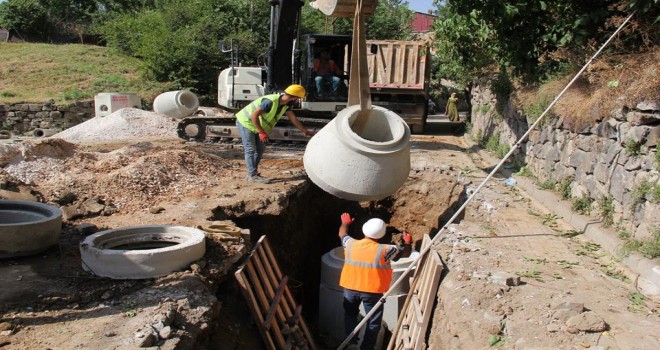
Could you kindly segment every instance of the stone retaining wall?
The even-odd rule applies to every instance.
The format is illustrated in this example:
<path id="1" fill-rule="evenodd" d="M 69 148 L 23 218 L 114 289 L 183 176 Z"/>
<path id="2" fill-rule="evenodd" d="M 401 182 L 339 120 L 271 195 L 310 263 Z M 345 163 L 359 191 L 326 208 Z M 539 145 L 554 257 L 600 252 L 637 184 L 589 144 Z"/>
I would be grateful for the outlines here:
<path id="1" fill-rule="evenodd" d="M 642 101 L 632 108 L 626 107 L 616 110 L 596 124 L 577 132 L 569 130 L 562 116 L 548 116 L 541 126 L 531 132 L 528 139 L 515 154 L 515 160 L 530 170 L 540 183 L 558 184 L 565 181 L 570 183 L 571 199 L 584 198 L 592 201 L 591 217 L 601 217 L 600 203 L 612 202 L 614 209 L 614 225 L 619 229 L 629 231 L 637 240 L 648 237 L 653 229 L 660 226 L 660 200 L 651 193 L 660 187 L 660 161 L 657 156 L 660 133 L 660 101 Z M 473 105 L 470 137 L 485 139 L 498 134 L 500 143 L 512 146 L 523 136 L 533 122 L 521 111 L 514 108 L 508 100 L 498 112 L 495 107 L 498 101 L 485 82 L 473 88 L 472 101 Z"/>
<path id="2" fill-rule="evenodd" d="M 0 104 L 0 121 L 2 129 L 10 131 L 15 134 L 21 134 L 30 133 L 36 129 L 56 129 L 63 130 L 81 123 L 94 117 L 94 100 L 78 102 L 67 106 L 57 106 L 51 101 L 43 104 L 33 103 Z"/>

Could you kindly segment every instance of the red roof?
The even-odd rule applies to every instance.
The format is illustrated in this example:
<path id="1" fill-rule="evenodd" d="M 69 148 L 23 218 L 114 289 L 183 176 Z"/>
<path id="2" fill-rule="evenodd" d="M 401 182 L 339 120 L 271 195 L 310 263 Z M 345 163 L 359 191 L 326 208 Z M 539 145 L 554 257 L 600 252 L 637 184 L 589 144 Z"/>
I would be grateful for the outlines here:
<path id="1" fill-rule="evenodd" d="M 427 32 L 431 30 L 432 23 L 436 16 L 420 12 L 415 12 L 413 18 L 411 22 L 411 26 L 412 32 Z"/>

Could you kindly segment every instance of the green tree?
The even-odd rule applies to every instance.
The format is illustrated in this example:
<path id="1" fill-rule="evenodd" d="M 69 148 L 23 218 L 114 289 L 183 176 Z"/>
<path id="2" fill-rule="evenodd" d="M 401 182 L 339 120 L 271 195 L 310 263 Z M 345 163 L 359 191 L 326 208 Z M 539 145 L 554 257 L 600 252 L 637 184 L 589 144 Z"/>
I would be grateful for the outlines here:
<path id="1" fill-rule="evenodd" d="M 8 30 L 13 34 L 25 40 L 31 37 L 41 37 L 46 31 L 47 13 L 45 9 L 38 0 L 8 0 L 0 4 L 0 26 Z"/>

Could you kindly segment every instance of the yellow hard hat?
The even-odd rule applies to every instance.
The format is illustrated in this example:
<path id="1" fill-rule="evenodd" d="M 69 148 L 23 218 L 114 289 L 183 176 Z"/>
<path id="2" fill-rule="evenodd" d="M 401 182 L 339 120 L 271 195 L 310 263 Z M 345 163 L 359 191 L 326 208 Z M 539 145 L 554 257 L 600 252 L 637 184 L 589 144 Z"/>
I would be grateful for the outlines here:
<path id="1" fill-rule="evenodd" d="M 293 84 L 289 86 L 283 91 L 287 94 L 300 98 L 304 98 L 306 94 L 306 91 L 304 87 L 300 85 L 296 84 Z"/>

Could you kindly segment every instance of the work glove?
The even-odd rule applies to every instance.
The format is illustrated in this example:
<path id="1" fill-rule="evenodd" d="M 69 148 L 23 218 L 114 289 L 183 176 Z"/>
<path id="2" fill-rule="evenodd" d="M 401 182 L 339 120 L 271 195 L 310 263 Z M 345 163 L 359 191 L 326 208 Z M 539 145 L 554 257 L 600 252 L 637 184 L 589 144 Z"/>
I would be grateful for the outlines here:
<path id="1" fill-rule="evenodd" d="M 260 141 L 264 143 L 268 143 L 269 141 L 268 135 L 264 132 L 262 131 L 260 132 L 259 133 L 259 137 Z"/>
<path id="2" fill-rule="evenodd" d="M 404 231 L 402 236 L 405 244 L 411 244 L 413 239 L 412 240 L 412 236 L 408 233 Z"/>
<path id="3" fill-rule="evenodd" d="M 304 133 L 306 136 L 310 136 L 310 137 L 315 135 L 316 133 L 315 131 L 305 130 Z"/>
<path id="4" fill-rule="evenodd" d="M 342 214 L 341 215 L 341 220 L 342 224 L 349 225 L 355 220 L 355 218 L 351 218 L 349 213 L 344 213 Z"/>

